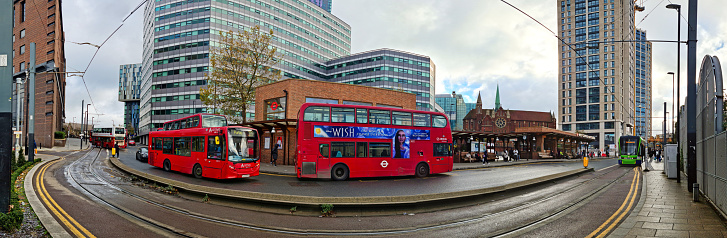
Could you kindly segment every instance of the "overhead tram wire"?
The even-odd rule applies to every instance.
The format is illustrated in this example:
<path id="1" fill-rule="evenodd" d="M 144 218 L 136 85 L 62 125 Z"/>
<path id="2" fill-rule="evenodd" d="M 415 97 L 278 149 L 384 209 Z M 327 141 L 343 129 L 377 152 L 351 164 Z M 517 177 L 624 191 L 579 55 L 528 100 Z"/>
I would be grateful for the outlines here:
<path id="1" fill-rule="evenodd" d="M 572 50 L 576 54 L 577 58 L 585 58 L 584 56 L 580 55 L 576 49 L 570 44 L 565 42 L 563 39 L 550 29 L 539 21 L 523 11 L 511 4 L 504 0 L 500 0 L 525 15 L 545 28 L 553 34 L 559 41 L 568 46 L 568 48 Z M 620 106 L 622 110 L 629 111 L 621 101 L 616 97 L 616 101 Z M 591 42 L 591 43 L 586 42 L 584 43 L 575 43 L 577 44 L 581 44 L 585 45 L 584 49 L 588 49 L 587 46 L 595 43 Z M 605 81 L 599 76 L 596 78 L 604 85 L 606 85 Z M 586 65 L 590 72 L 594 70 L 588 62 Z M 634 116 L 629 113 L 629 119 L 635 119 Z M 609 90 L 607 86 L 604 90 L 611 91 L 610 93 L 616 93 L 612 91 L 614 90 Z M 595 44 L 604 43 L 609 43 L 607 42 L 597 42 Z"/>
<path id="2" fill-rule="evenodd" d="M 81 77 L 90 100 L 97 114 L 98 114 L 98 111 L 94 101 L 87 86 L 85 79 L 85 73 L 87 73 L 90 66 L 95 58 L 97 54 L 100 50 L 111 37 L 123 26 L 125 21 L 138 10 L 141 6 L 149 0 L 142 0 L 142 2 L 137 5 L 122 21 L 120 25 L 99 45 L 97 46 L 90 43 L 75 43 L 78 44 L 86 44 L 98 47 L 88 64 L 85 70 L 83 71 L 84 73 Z"/>

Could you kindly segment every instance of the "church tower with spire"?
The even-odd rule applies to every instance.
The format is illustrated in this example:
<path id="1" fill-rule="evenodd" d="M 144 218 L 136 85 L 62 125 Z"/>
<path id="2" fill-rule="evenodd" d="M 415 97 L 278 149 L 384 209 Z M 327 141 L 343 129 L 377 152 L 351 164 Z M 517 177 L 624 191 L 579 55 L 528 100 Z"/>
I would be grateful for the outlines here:
<path id="1" fill-rule="evenodd" d="M 482 112 L 482 103 L 481 94 L 482 93 L 478 92 L 478 97 L 476 103 L 476 107 L 474 108 L 478 111 L 476 111 L 477 114 L 481 114 Z"/>
<path id="2" fill-rule="evenodd" d="M 498 83 L 496 91 L 495 106 L 494 110 L 497 111 L 501 107 L 500 100 L 499 89 L 499 85 Z"/>

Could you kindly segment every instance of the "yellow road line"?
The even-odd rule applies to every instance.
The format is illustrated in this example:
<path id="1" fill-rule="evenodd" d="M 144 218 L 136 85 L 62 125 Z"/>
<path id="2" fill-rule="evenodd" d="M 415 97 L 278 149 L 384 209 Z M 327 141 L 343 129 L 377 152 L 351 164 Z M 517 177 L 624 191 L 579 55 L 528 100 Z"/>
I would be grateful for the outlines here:
<path id="1" fill-rule="evenodd" d="M 622 211 L 628 202 L 631 197 L 631 202 L 636 195 L 634 185 L 637 184 L 638 189 L 638 178 L 639 172 L 634 167 L 634 176 L 632 180 L 631 186 L 628 194 L 624 201 L 617 211 L 595 230 L 585 238 L 589 238 L 593 237 L 601 231 L 607 225 L 615 218 L 618 216 L 620 217 L 614 222 L 614 224 L 618 223 L 623 216 L 619 216 Z M 631 206 L 629 203 L 629 208 L 624 211 L 624 215 L 630 208 Z M 608 230 L 613 227 L 613 224 Z M 602 235 L 607 233 L 605 231 Z M 633 193 L 633 197 L 632 196 Z"/>
<path id="2" fill-rule="evenodd" d="M 628 206 L 620 216 L 605 230 L 598 236 L 598 238 L 602 238 L 603 237 L 607 234 L 614 228 L 616 224 L 618 224 L 631 208 L 635 199 L 636 195 L 636 189 L 638 189 L 638 185 L 640 180 L 640 176 L 637 176 L 636 183 L 636 187 L 634 188 L 634 192 L 633 196 L 632 196 Z M 640 170 L 636 170 L 635 174 L 640 174 Z"/>
<path id="3" fill-rule="evenodd" d="M 57 204 L 46 190 L 43 178 L 47 169 L 53 164 L 61 160 L 56 160 L 56 161 L 49 163 L 44 166 L 39 174 L 36 178 L 36 188 L 47 207 L 50 207 L 52 211 L 71 231 L 74 234 L 78 237 L 89 237 L 94 238 L 96 237 L 92 234 L 69 215 Z"/>

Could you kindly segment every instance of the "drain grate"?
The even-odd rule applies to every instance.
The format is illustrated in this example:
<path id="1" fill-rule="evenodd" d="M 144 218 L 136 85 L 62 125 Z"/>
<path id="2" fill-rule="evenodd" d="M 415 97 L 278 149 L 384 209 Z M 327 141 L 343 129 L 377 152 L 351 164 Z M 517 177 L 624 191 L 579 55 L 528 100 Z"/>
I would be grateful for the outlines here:
<path id="1" fill-rule="evenodd" d="M 289 182 L 290 187 L 291 186 L 298 187 L 306 187 L 319 186 L 321 185 L 315 182 Z"/>

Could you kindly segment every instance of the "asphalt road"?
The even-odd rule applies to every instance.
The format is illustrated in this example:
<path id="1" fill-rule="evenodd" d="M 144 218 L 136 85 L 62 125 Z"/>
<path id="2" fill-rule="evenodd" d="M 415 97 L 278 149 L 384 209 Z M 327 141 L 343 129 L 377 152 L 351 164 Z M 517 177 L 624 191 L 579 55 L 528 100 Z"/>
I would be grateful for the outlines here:
<path id="1" fill-rule="evenodd" d="M 134 185 L 122 179 L 123 174 L 113 168 L 103 156 L 99 158 L 81 157 L 79 163 L 72 164 L 80 156 L 74 155 L 52 166 L 45 177 L 50 193 L 69 214 L 97 237 L 125 237 L 131 234 L 140 237 L 169 236 L 174 234 L 114 209 L 105 203 L 122 208 L 126 211 L 187 235 L 214 237 L 247 236 L 264 237 L 299 236 L 366 236 L 375 235 L 413 237 L 441 237 L 445 236 L 466 237 L 493 236 L 519 230 L 514 236 L 543 237 L 583 237 L 601 225 L 619 206 L 626 196 L 629 178 L 634 173 L 630 169 L 613 166 L 615 160 L 594 161 L 591 165 L 599 170 L 540 186 L 494 194 L 482 199 L 483 203 L 434 212 L 400 215 L 322 218 L 311 216 L 300 216 L 242 209 L 172 196 Z M 384 178 L 338 182 L 325 180 L 305 181 L 318 184 L 318 190 L 332 189 L 350 194 L 350 190 L 367 189 L 389 190 L 388 186 L 396 186 L 395 191 L 401 192 L 422 191 L 419 187 L 430 188 L 429 184 L 434 183 L 434 188 L 440 188 L 448 183 L 475 183 L 457 188 L 463 189 L 484 186 L 497 186 L 504 177 L 512 179 L 532 173 L 575 169 L 582 165 L 578 163 L 553 163 L 458 171 L 425 179 L 405 178 Z M 297 178 L 282 176 L 264 176 L 236 181 L 197 180 L 190 175 L 171 173 L 151 168 L 154 172 L 193 182 L 235 187 L 242 189 L 257 188 L 263 185 L 279 187 L 277 191 L 289 191 L 290 183 L 298 183 Z M 122 161 L 144 166 L 131 157 L 132 146 L 122 157 Z M 199 217 L 218 219 L 226 223 L 210 221 Z M 178 211 L 166 209 L 155 204 L 173 207 Z M 563 213 L 565 206 L 573 208 Z M 544 216 L 553 219 L 541 221 Z M 530 225 L 533 229 L 521 229 Z M 406 185 L 413 187 L 407 190 Z"/>
<path id="2" fill-rule="evenodd" d="M 385 196 L 397 196 L 431 194 L 462 191 L 485 188 L 495 187 L 577 169 L 583 168 L 581 161 L 554 163 L 536 163 L 503 167 L 463 170 L 457 170 L 448 173 L 432 175 L 425 178 L 419 179 L 412 176 L 371 178 L 343 181 L 333 181 L 326 179 L 318 179 L 302 181 L 292 176 L 280 175 L 262 175 L 250 178 L 222 180 L 208 179 L 197 179 L 190 175 L 174 172 L 167 172 L 139 161 L 135 160 L 135 152 L 139 147 L 130 147 L 121 151 L 120 161 L 130 167 L 142 172 L 183 182 L 198 185 L 244 191 L 305 196 L 338 197 Z M 598 170 L 618 163 L 615 159 L 593 160 L 588 167 Z"/>

